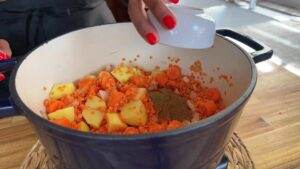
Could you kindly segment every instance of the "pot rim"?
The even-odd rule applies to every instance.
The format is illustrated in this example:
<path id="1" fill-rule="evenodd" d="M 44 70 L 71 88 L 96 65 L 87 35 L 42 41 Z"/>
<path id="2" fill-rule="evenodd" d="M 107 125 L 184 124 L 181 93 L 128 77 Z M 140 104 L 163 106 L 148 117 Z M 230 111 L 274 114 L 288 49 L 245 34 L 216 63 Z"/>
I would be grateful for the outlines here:
<path id="1" fill-rule="evenodd" d="M 49 128 L 68 135 L 78 137 L 92 139 L 96 139 L 112 141 L 132 141 L 152 139 L 157 139 L 175 136 L 189 133 L 202 131 L 206 129 L 212 125 L 219 122 L 223 119 L 232 118 L 236 111 L 240 109 L 245 102 L 246 102 L 253 92 L 257 81 L 257 72 L 255 64 L 250 54 L 248 53 L 234 42 L 218 34 L 215 35 L 230 43 L 239 49 L 244 55 L 249 62 L 251 70 L 251 78 L 250 83 L 248 87 L 242 95 L 238 99 L 221 111 L 212 116 L 202 120 L 177 129 L 155 133 L 141 134 L 133 135 L 99 134 L 88 132 L 83 132 L 63 127 L 53 123 L 46 119 L 38 115 L 31 110 L 25 104 L 21 99 L 18 94 L 16 88 L 15 79 L 19 68 L 25 59 L 33 52 L 40 47 L 48 43 L 48 41 L 44 42 L 25 54 L 24 59 L 18 62 L 18 63 L 12 72 L 10 78 L 9 88 L 13 104 L 17 111 L 21 111 L 21 114 L 27 115 L 27 117 L 32 118 L 35 123 L 39 124 L 43 123 L 43 125 Z M 125 23 L 109 24 L 78 29 L 59 36 L 49 40 L 49 41 L 58 38 L 62 37 L 67 34 L 77 31 L 90 28 L 97 27 L 121 26 L 132 23 L 127 22 Z"/>

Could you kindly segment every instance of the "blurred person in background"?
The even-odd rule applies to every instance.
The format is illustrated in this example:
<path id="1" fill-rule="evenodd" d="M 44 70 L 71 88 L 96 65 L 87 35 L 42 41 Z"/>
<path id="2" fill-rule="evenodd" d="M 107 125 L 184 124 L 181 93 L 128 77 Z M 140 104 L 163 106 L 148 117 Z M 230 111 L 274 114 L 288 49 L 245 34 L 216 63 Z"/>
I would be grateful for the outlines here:
<path id="1" fill-rule="evenodd" d="M 178 3 L 178 0 L 108 0 L 107 2 L 103 0 L 0 0 L 0 61 L 3 60 L 9 59 L 13 56 L 22 56 L 42 43 L 65 33 L 82 28 L 99 25 L 114 23 L 115 19 L 107 4 L 108 3 L 116 15 L 118 15 L 122 9 L 119 4 L 124 4 L 131 20 L 139 33 L 149 44 L 154 45 L 159 41 L 159 38 L 154 27 L 149 21 L 146 14 L 146 10 L 148 9 L 152 11 L 156 17 L 166 29 L 171 29 L 175 27 L 176 23 L 176 19 L 169 9 L 167 8 L 166 3 Z M 0 81 L 4 80 L 5 76 L 0 72 Z"/>

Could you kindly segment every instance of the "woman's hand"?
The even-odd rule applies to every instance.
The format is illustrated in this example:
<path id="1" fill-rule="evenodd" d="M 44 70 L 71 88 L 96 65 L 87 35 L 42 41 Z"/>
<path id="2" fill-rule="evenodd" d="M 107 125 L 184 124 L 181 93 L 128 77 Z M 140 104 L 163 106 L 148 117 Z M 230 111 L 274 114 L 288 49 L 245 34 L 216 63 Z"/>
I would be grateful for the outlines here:
<path id="1" fill-rule="evenodd" d="M 0 61 L 3 60 L 10 58 L 11 58 L 12 52 L 9 44 L 6 40 L 2 39 L 0 39 Z"/>
<path id="2" fill-rule="evenodd" d="M 164 1 L 168 1 L 172 3 L 178 3 L 179 0 L 129 0 L 128 8 L 128 12 L 131 19 L 131 20 L 139 33 L 148 43 L 152 45 L 156 44 L 159 40 L 158 34 L 157 33 L 154 27 L 150 21 L 149 20 L 147 16 L 145 8 L 147 7 L 161 24 L 164 28 L 169 29 L 173 29 L 176 25 L 176 19 L 172 12 L 171 12 L 165 4 Z"/>
<path id="3" fill-rule="evenodd" d="M 5 60 L 11 58 L 12 52 L 10 48 L 9 44 L 6 40 L 2 39 L 0 39 L 0 61 L 3 60 Z M 5 80 L 5 76 L 1 71 L 0 73 L 0 82 L 4 80 Z"/>

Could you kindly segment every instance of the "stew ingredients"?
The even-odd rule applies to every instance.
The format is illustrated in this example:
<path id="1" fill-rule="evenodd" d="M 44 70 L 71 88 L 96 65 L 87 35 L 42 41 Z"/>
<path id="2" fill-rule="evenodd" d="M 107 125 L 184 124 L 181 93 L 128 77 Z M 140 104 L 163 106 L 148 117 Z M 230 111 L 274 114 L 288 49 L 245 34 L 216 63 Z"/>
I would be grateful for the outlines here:
<path id="1" fill-rule="evenodd" d="M 121 64 L 113 68 L 107 68 L 102 70 L 96 75 L 88 75 L 73 83 L 71 82 L 54 84 L 49 94 L 49 96 L 44 102 L 46 112 L 50 121 L 61 126 L 85 132 L 90 132 L 102 134 L 138 134 L 159 132 L 178 128 L 211 116 L 223 109 L 224 107 L 220 92 L 217 88 L 208 87 L 204 86 L 194 75 L 186 75 L 182 74 L 181 68 L 177 65 L 170 64 L 167 68 L 163 70 L 156 68 L 150 72 L 137 67 Z"/>

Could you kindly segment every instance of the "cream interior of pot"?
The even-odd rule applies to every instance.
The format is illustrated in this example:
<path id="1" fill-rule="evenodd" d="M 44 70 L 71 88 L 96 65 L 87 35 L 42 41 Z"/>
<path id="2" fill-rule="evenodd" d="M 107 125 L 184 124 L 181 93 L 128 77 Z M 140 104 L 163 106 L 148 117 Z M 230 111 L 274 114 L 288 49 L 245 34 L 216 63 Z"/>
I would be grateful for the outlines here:
<path id="1" fill-rule="evenodd" d="M 145 43 L 141 37 L 136 32 L 133 26 L 128 23 L 109 25 L 88 28 L 70 33 L 50 41 L 30 53 L 20 66 L 17 72 L 15 82 L 18 95 L 28 108 L 37 114 L 42 115 L 44 111 L 43 101 L 47 97 L 52 85 L 56 83 L 74 81 L 88 74 L 93 73 L 110 64 L 116 65 L 120 63 L 124 57 L 127 61 L 131 60 L 133 64 L 137 65 L 147 70 L 152 70 L 155 66 L 166 67 L 170 64 L 170 59 L 175 58 L 180 60 L 177 64 L 181 66 L 184 74 L 190 73 L 190 66 L 196 61 L 200 60 L 202 64 L 202 71 L 206 73 L 204 85 L 218 87 L 221 92 L 226 105 L 232 104 L 235 100 L 242 96 L 250 84 L 251 78 L 251 64 L 245 54 L 237 47 L 227 40 L 221 37 L 216 37 L 213 48 L 202 50 L 182 49 L 159 45 L 151 46 Z M 229 83 L 223 75 L 227 77 L 233 76 Z M 135 61 L 136 56 L 139 55 L 138 59 Z"/>

